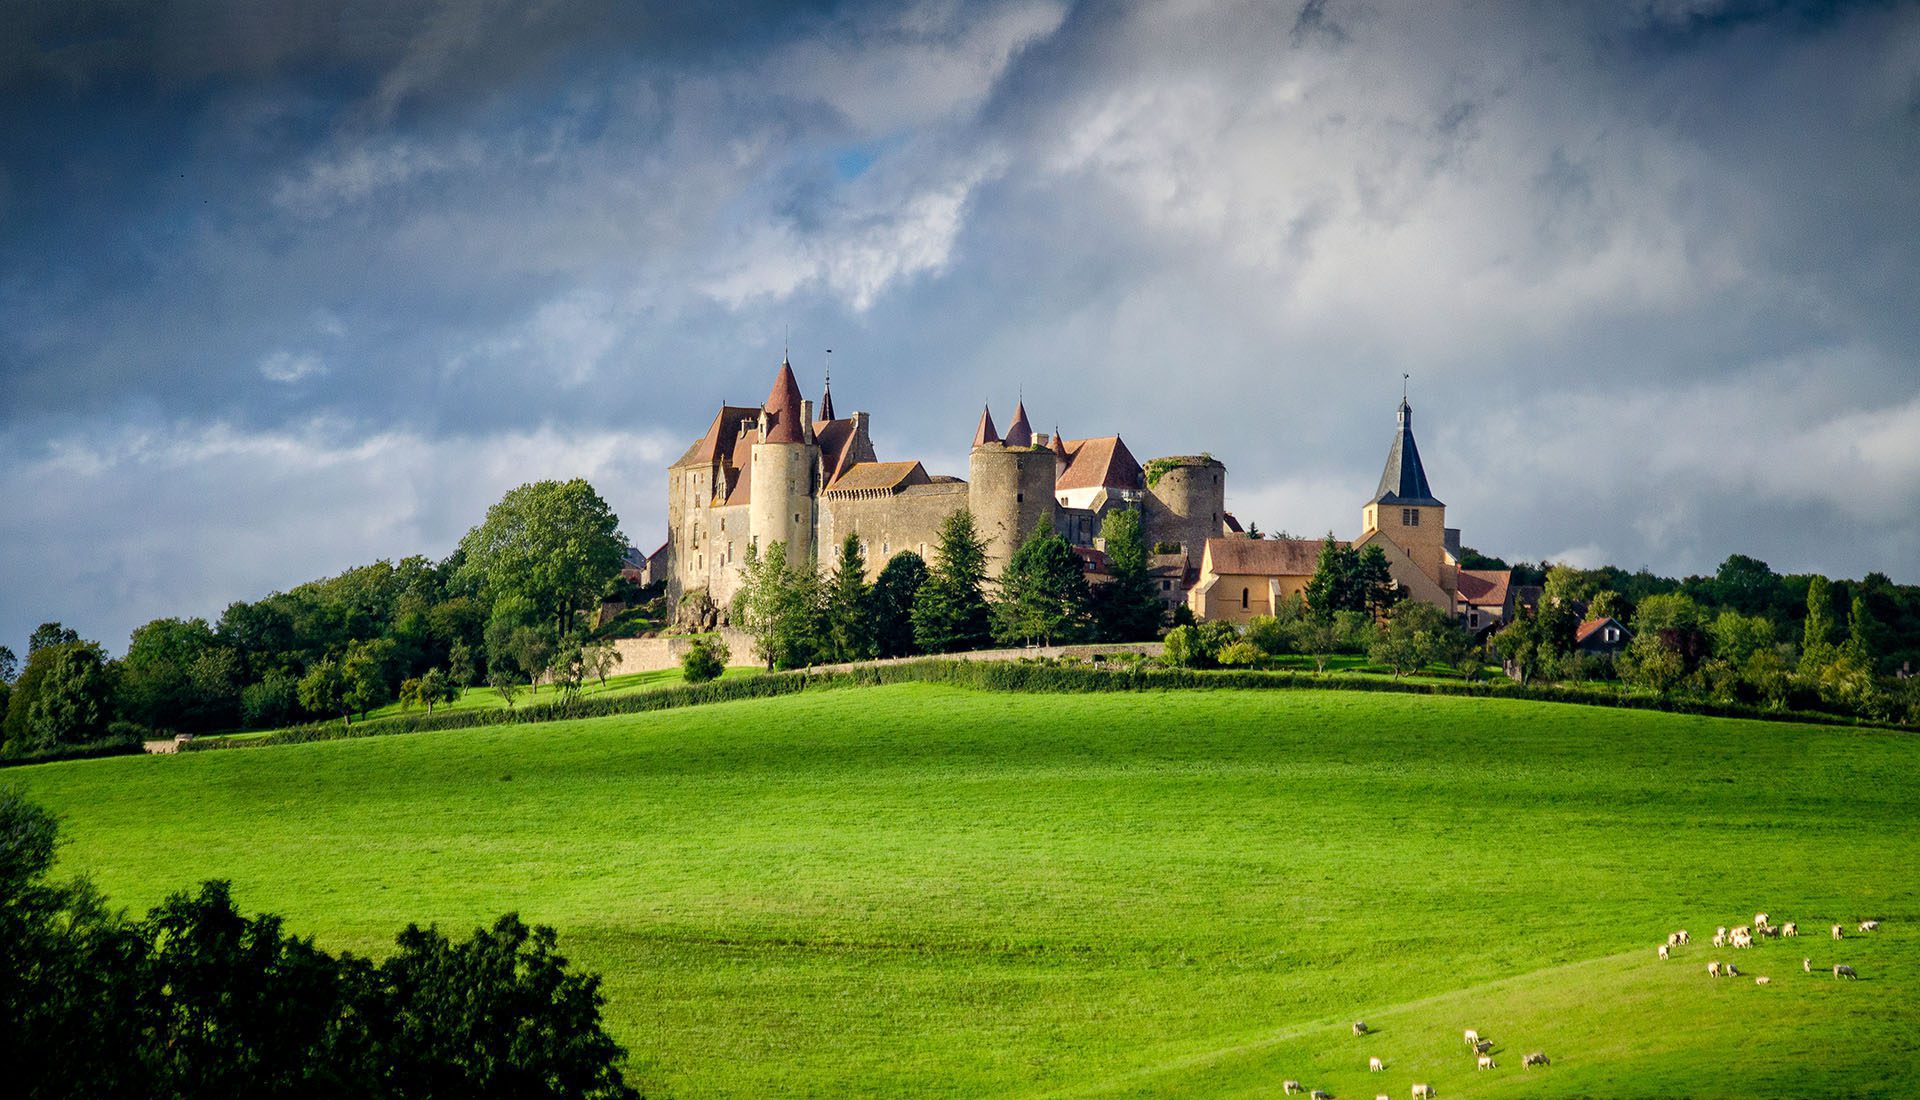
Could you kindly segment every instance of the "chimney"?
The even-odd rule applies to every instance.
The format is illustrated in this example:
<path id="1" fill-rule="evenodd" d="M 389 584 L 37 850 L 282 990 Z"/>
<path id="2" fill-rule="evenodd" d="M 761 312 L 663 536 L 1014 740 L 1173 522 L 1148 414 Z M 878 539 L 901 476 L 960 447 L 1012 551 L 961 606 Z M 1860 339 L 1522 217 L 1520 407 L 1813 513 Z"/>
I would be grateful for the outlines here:
<path id="1" fill-rule="evenodd" d="M 800 419 L 803 442 L 810 444 L 815 442 L 813 409 L 814 405 L 810 399 L 802 399 L 800 405 Z"/>

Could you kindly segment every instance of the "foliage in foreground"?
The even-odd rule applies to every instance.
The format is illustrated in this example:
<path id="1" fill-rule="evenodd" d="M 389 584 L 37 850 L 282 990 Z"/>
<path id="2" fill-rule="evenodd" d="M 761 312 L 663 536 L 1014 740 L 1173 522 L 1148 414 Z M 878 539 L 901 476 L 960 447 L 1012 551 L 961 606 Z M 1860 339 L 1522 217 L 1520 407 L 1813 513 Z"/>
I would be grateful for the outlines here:
<path id="1" fill-rule="evenodd" d="M 208 881 L 195 893 L 175 893 L 137 922 L 115 913 L 89 884 L 48 882 L 58 834 L 52 815 L 10 790 L 0 790 L 0 1055 L 10 1095 L 25 1097 L 544 1097 L 617 1098 L 637 1095 L 622 1080 L 624 1053 L 602 1028 L 600 979 L 568 971 L 551 927 L 530 928 L 510 913 L 457 944 L 434 928 L 406 927 L 392 956 L 379 964 L 347 954 L 335 956 L 284 930 L 276 915 L 243 916 L 224 881 Z"/>

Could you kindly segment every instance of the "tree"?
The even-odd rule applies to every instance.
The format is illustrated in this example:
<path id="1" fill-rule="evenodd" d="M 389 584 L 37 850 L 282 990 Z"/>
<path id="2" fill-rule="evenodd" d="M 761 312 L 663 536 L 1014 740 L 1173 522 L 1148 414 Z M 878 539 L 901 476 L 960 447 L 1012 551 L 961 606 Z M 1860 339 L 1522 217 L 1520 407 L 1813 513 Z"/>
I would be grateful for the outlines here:
<path id="1" fill-rule="evenodd" d="M 906 656 L 917 652 L 914 638 L 913 611 L 918 595 L 928 576 L 928 571 L 922 557 L 911 551 L 902 551 L 889 560 L 873 586 L 871 599 L 874 649 L 876 657 L 887 658 Z"/>
<path id="2" fill-rule="evenodd" d="M 104 653 L 97 643 L 79 640 L 42 646 L 34 650 L 9 702 L 7 747 L 13 751 L 40 751 L 98 740 L 104 736 L 112 715 L 112 683 Z"/>
<path id="3" fill-rule="evenodd" d="M 1773 623 L 1764 617 L 1745 615 L 1729 607 L 1722 610 L 1708 625 L 1714 655 L 1737 667 L 1746 665 L 1757 652 L 1773 650 L 1777 642 Z"/>
<path id="4" fill-rule="evenodd" d="M 947 516 L 941 526 L 937 561 L 920 590 L 913 609 L 914 636 L 917 647 L 926 652 L 951 652 L 982 647 L 990 636 L 990 611 L 984 595 L 986 548 L 969 510 L 962 509 Z"/>
<path id="5" fill-rule="evenodd" d="M 623 657 L 612 642 L 605 640 L 588 644 L 582 647 L 583 667 L 586 675 L 596 679 L 602 688 L 606 687 L 607 678 L 614 668 L 622 663 Z"/>
<path id="6" fill-rule="evenodd" d="M 11 648 L 0 644 L 0 684 L 11 685 L 17 677 L 19 670 L 19 662 L 17 656 Z"/>
<path id="7" fill-rule="evenodd" d="M 1093 592 L 1093 610 L 1103 640 L 1120 642 L 1149 640 L 1157 634 L 1163 617 L 1163 605 L 1154 587 L 1151 566 L 1139 512 L 1131 509 L 1118 509 L 1102 519 L 1101 532 L 1110 580 Z"/>
<path id="8" fill-rule="evenodd" d="M 1440 608 L 1423 601 L 1407 600 L 1396 606 L 1383 626 L 1379 629 L 1370 649 L 1371 659 L 1391 668 L 1396 678 L 1434 664 L 1455 665 L 1464 657 L 1470 647 L 1470 640 L 1452 616 Z"/>
<path id="9" fill-rule="evenodd" d="M 340 667 L 342 686 L 342 706 L 361 715 L 387 701 L 392 694 L 386 672 L 395 647 L 391 639 L 378 638 L 349 645 Z"/>
<path id="10" fill-rule="evenodd" d="M 1842 650 L 1848 658 L 1865 667 L 1872 668 L 1877 652 L 1875 635 L 1877 626 L 1862 594 L 1855 594 L 1850 603 L 1847 639 Z"/>
<path id="11" fill-rule="evenodd" d="M 521 685 L 508 661 L 504 659 L 489 666 L 488 684 L 494 688 L 508 709 L 512 709 L 521 689 Z"/>
<path id="12" fill-rule="evenodd" d="M 587 675 L 586 665 L 587 661 L 583 647 L 575 643 L 568 643 L 556 648 L 548 664 L 548 675 L 559 693 L 563 705 L 570 705 L 578 696 Z"/>
<path id="13" fill-rule="evenodd" d="M 243 688 L 241 694 L 241 715 L 243 723 L 250 728 L 269 728 L 283 725 L 295 718 L 300 710 L 299 679 L 284 671 L 270 668 L 260 680 Z"/>
<path id="14" fill-rule="evenodd" d="M 300 703 L 308 711 L 318 714 L 338 715 L 349 725 L 352 708 L 346 703 L 347 683 L 339 663 L 329 656 L 315 663 L 297 683 L 297 696 Z"/>
<path id="15" fill-rule="evenodd" d="M 1344 611 L 1364 612 L 1378 616 L 1404 596 L 1404 591 L 1393 579 L 1383 550 L 1377 543 L 1360 549 L 1341 545 L 1329 535 L 1323 542 L 1314 574 L 1305 588 L 1307 608 L 1315 615 L 1328 616 Z"/>
<path id="16" fill-rule="evenodd" d="M 682 656 L 681 664 L 685 681 L 692 684 L 708 682 L 722 675 L 731 656 L 727 646 L 716 637 L 697 637 Z"/>
<path id="17" fill-rule="evenodd" d="M 43 623 L 36 627 L 30 636 L 28 646 L 28 657 L 42 649 L 74 643 L 80 640 L 77 632 L 64 626 L 56 621 Z"/>
<path id="18" fill-rule="evenodd" d="M 189 672 L 196 659 L 217 644 L 212 629 L 203 619 L 161 618 L 147 623 L 133 630 L 125 656 L 119 662 L 119 688 L 117 701 L 123 713 L 130 719 L 148 727 L 197 728 L 200 706 Z"/>
<path id="19" fill-rule="evenodd" d="M 1524 685 L 1529 684 L 1544 668 L 1549 668 L 1562 652 L 1545 609 L 1532 612 L 1522 611 L 1493 637 L 1494 650 L 1500 655 L 1506 668 Z"/>
<path id="20" fill-rule="evenodd" d="M 826 630 L 823 647 L 825 659 L 835 662 L 849 662 L 867 659 L 874 654 L 874 619 L 872 591 L 865 578 L 866 562 L 857 534 L 848 534 L 842 544 L 837 564 L 826 587 L 824 615 Z"/>
<path id="21" fill-rule="evenodd" d="M 1810 579 L 1807 595 L 1806 614 L 1803 626 L 1801 653 L 1801 669 L 1804 674 L 1816 674 L 1820 667 L 1831 662 L 1834 655 L 1833 639 L 1834 629 L 1831 584 L 1824 576 L 1816 575 Z"/>
<path id="22" fill-rule="evenodd" d="M 1079 636 L 1089 623 L 1088 592 L 1081 561 L 1068 544 L 1046 524 L 1035 528 L 1016 550 L 998 581 L 998 598 L 992 605 L 993 636 L 1003 643 L 1039 641 L 1050 646 L 1056 638 L 1070 640 Z"/>
<path id="23" fill-rule="evenodd" d="M 477 673 L 473 652 L 464 640 L 456 640 L 451 643 L 447 668 L 449 680 L 458 693 L 462 694 L 476 681 Z"/>
<path id="24" fill-rule="evenodd" d="M 403 707 L 418 705 L 424 706 L 430 716 L 436 703 L 454 701 L 458 696 L 458 692 L 451 680 L 442 669 L 435 667 L 427 670 L 419 677 L 407 680 L 402 685 L 399 697 Z"/>
<path id="25" fill-rule="evenodd" d="M 507 656 L 518 667 L 534 695 L 538 695 L 538 680 L 551 666 L 557 648 L 554 641 L 544 630 L 532 625 L 524 625 L 514 629 L 507 640 Z"/>
<path id="26" fill-rule="evenodd" d="M 782 630 L 780 619 L 787 605 L 785 589 L 788 583 L 785 542 L 773 540 L 762 554 L 755 542 L 749 542 L 742 559 L 740 583 L 732 605 L 734 622 L 753 639 L 755 656 L 764 662 L 768 672 L 775 668 Z"/>
<path id="27" fill-rule="evenodd" d="M 627 545 L 618 530 L 618 518 L 585 479 L 566 481 L 539 481 L 510 490 L 460 542 L 461 576 L 475 585 L 489 602 L 511 595 L 528 599 L 539 616 L 553 623 L 557 637 L 573 633 L 575 612 L 591 608 L 609 581 L 618 574 Z"/>

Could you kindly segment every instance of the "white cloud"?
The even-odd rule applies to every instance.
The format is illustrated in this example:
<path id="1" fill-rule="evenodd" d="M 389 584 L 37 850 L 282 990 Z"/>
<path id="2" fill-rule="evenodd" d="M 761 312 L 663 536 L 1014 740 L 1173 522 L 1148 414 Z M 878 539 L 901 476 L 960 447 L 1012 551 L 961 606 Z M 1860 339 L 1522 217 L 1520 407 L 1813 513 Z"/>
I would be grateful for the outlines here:
<path id="1" fill-rule="evenodd" d="M 263 357 L 258 364 L 259 373 L 268 380 L 285 384 L 290 384 L 327 373 L 327 368 L 317 355 L 309 353 L 298 353 L 282 350 Z"/>

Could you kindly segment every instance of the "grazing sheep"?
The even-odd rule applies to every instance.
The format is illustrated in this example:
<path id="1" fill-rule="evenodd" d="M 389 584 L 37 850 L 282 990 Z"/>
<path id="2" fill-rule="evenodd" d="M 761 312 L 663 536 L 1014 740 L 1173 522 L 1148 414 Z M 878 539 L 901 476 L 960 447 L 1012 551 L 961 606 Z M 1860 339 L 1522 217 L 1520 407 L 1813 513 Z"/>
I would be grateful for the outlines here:
<path id="1" fill-rule="evenodd" d="M 1858 925 L 1861 932 L 1872 932 L 1877 930 L 1878 924 L 1878 920 L 1865 920 Z"/>
<path id="2" fill-rule="evenodd" d="M 1743 949 L 1752 947 L 1752 935 L 1744 929 L 1736 931 L 1731 938 L 1731 946 L 1736 949 Z"/>
<path id="3" fill-rule="evenodd" d="M 1836 978 L 1845 978 L 1850 980 L 1857 979 L 1857 974 L 1852 966 L 1842 964 L 1834 966 L 1833 971 Z"/>
<path id="4" fill-rule="evenodd" d="M 1303 1089 L 1301 1083 L 1297 1080 L 1288 1079 L 1283 1082 L 1283 1091 L 1285 1095 L 1290 1095 Z"/>
<path id="5" fill-rule="evenodd" d="M 1391 1100 L 1391 1097 L 1387 1094 L 1381 1093 L 1383 1094 L 1377 1094 L 1375 1100 Z"/>
<path id="6" fill-rule="evenodd" d="M 1728 933 L 1729 929 L 1723 925 L 1716 928 L 1716 935 L 1724 936 Z"/>
<path id="7" fill-rule="evenodd" d="M 1363 1021 L 1355 1021 L 1352 1026 L 1352 1034 L 1357 1037 L 1366 1035 L 1370 1030 L 1367 1024 Z"/>
<path id="8" fill-rule="evenodd" d="M 1771 978 L 1768 976 L 1757 976 L 1755 979 L 1755 984 L 1763 986 L 1771 984 Z"/>
<path id="9" fill-rule="evenodd" d="M 1481 1038 L 1476 1029 L 1465 1029 L 1463 1033 L 1463 1039 L 1465 1044 L 1471 1047 L 1477 1044 Z"/>
<path id="10" fill-rule="evenodd" d="M 1789 937 L 1798 937 L 1797 923 L 1789 921 L 1784 923 L 1782 927 L 1782 935 Z"/>
<path id="11" fill-rule="evenodd" d="M 1416 1083 L 1411 1086 L 1411 1097 L 1415 1100 L 1430 1100 L 1436 1095 L 1431 1085 L 1422 1083 Z"/>
<path id="12" fill-rule="evenodd" d="M 1690 943 L 1690 935 L 1687 930 L 1683 929 L 1678 931 L 1679 945 L 1685 945 Z"/>
<path id="13" fill-rule="evenodd" d="M 1831 929 L 1831 935 L 1834 940 L 1839 940 L 1843 938 L 1843 926 L 1839 924 L 1834 924 Z"/>
<path id="14" fill-rule="evenodd" d="M 1384 1070 L 1384 1065 L 1381 1058 L 1377 1057 L 1370 1057 L 1368 1066 L 1369 1072 L 1379 1072 Z"/>
<path id="15" fill-rule="evenodd" d="M 1720 976 L 1721 970 L 1721 964 L 1717 961 L 1710 961 L 1707 965 L 1707 971 L 1711 977 L 1716 977 Z"/>
<path id="16" fill-rule="evenodd" d="M 1679 933 L 1675 932 L 1670 934 L 1667 938 L 1666 942 L 1668 946 L 1677 946 L 1679 943 Z"/>
<path id="17" fill-rule="evenodd" d="M 1716 933 L 1711 942 L 1714 947 L 1722 947 L 1726 946 L 1727 938 L 1724 933 Z"/>
<path id="18" fill-rule="evenodd" d="M 1662 960 L 1668 960 L 1670 956 L 1668 945 L 1659 945 L 1658 952 L 1658 957 Z"/>
<path id="19" fill-rule="evenodd" d="M 1740 972 L 1734 963 L 1728 962 L 1723 970 L 1723 976 L 1731 977 L 1740 975 Z"/>
<path id="20" fill-rule="evenodd" d="M 1492 1040 L 1488 1039 L 1475 1044 L 1474 1049 L 1477 1054 L 1485 1054 L 1489 1053 L 1493 1045 Z"/>
<path id="21" fill-rule="evenodd" d="M 1496 1068 L 1496 1064 L 1493 1058 L 1485 1054 L 1481 1054 L 1476 1065 L 1478 1069 L 1485 1070 Z"/>
<path id="22" fill-rule="evenodd" d="M 1537 1065 L 1543 1066 L 1549 1064 L 1549 1058 L 1542 1052 L 1537 1051 L 1526 1054 L 1523 1059 L 1523 1067 L 1529 1067 Z"/>
<path id="23" fill-rule="evenodd" d="M 1754 914 L 1753 925 L 1757 927 L 1765 927 L 1769 924 L 1768 914 L 1764 912 Z"/>
<path id="24" fill-rule="evenodd" d="M 1805 972 L 1810 974 L 1812 971 L 1810 958 L 1803 958 L 1803 969 Z"/>
<path id="25" fill-rule="evenodd" d="M 1332 1100 L 1331 1094 L 1324 1090 L 1316 1088 L 1309 1093 L 1310 1100 Z"/>

